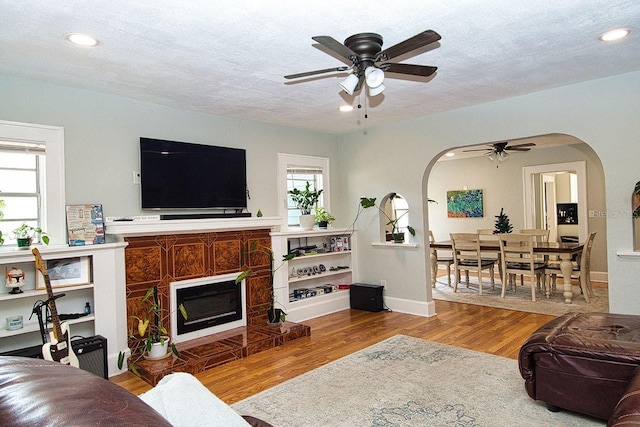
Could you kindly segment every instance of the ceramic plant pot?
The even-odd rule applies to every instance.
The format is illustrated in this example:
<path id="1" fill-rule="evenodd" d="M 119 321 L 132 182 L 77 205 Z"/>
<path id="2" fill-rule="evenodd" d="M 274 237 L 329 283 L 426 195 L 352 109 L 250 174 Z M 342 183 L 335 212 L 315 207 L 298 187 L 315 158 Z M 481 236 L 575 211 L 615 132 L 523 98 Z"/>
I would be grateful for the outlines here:
<path id="1" fill-rule="evenodd" d="M 315 223 L 315 217 L 312 213 L 307 215 L 301 215 L 299 216 L 300 228 L 302 230 L 312 230 Z"/>
<path id="2" fill-rule="evenodd" d="M 158 359 L 163 357 L 167 355 L 170 338 L 168 337 L 163 337 L 165 342 L 157 342 L 152 344 L 151 349 L 146 353 L 145 357 L 152 359 Z"/>

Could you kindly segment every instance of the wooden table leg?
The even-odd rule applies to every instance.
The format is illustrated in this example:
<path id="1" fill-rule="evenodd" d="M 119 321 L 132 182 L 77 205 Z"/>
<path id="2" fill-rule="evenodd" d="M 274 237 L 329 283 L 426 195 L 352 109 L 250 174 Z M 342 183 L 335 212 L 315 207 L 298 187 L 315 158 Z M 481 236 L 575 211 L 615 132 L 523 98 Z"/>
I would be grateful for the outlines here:
<path id="1" fill-rule="evenodd" d="M 561 254 L 561 259 L 560 268 L 563 276 L 564 286 L 564 290 L 563 295 L 565 299 L 565 303 L 570 304 L 572 303 L 572 296 L 573 298 L 571 279 L 571 274 L 573 269 L 571 261 L 571 254 Z"/>
<path id="2" fill-rule="evenodd" d="M 437 265 L 437 255 L 436 251 L 431 251 L 430 255 L 431 265 L 432 274 L 431 281 L 432 287 L 435 288 L 436 286 L 436 278 L 438 266 Z"/>

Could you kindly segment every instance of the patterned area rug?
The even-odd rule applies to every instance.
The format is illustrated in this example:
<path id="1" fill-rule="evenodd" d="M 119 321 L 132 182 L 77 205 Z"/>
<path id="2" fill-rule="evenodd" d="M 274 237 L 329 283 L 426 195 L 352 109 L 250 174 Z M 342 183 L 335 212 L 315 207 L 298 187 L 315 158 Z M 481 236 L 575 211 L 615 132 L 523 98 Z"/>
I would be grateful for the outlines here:
<path id="1" fill-rule="evenodd" d="M 233 409 L 242 414 L 250 414 L 270 422 L 276 427 L 297 426 L 373 426 L 377 427 L 414 426 L 604 426 L 604 422 L 573 413 L 548 411 L 544 405 L 529 398 L 518 370 L 517 361 L 401 335 L 397 335 L 384 341 L 321 367 L 232 405 Z"/>
<path id="2" fill-rule="evenodd" d="M 483 287 L 483 296 L 478 295 L 478 282 L 476 277 L 472 274 L 470 278 L 470 284 L 468 288 L 462 282 L 458 287 L 458 291 L 454 293 L 452 287 L 448 286 L 446 276 L 438 277 L 436 283 L 436 289 L 432 288 L 432 295 L 434 299 L 465 303 L 543 314 L 559 316 L 568 312 L 609 312 L 608 288 L 593 287 L 596 296 L 587 303 L 583 297 L 579 286 L 573 285 L 573 293 L 572 304 L 565 304 L 562 292 L 562 285 L 558 283 L 556 291 L 547 298 L 539 291 L 536 295 L 536 302 L 532 302 L 530 284 L 525 280 L 524 286 L 518 285 L 515 292 L 508 289 L 504 298 L 501 297 L 501 283 L 499 279 L 495 279 L 495 289 L 492 290 L 489 279 L 485 277 Z M 451 280 L 452 285 L 454 281 L 453 274 Z"/>

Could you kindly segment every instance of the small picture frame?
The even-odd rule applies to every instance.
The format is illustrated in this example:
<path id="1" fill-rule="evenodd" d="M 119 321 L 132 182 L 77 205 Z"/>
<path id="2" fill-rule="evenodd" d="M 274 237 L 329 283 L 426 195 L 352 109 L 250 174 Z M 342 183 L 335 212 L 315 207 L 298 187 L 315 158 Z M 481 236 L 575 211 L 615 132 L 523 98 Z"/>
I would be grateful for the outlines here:
<path id="1" fill-rule="evenodd" d="M 105 233 L 102 206 L 101 204 L 88 204 L 84 205 L 66 205 L 66 215 L 68 239 L 69 246 L 80 246 L 105 243 Z"/>
<path id="2" fill-rule="evenodd" d="M 82 257 L 66 258 L 45 261 L 51 285 L 52 288 L 63 287 L 68 287 L 86 285 L 91 283 L 91 261 L 89 256 Z M 36 282 L 36 289 L 46 289 L 46 285 L 42 273 L 38 271 Z"/>

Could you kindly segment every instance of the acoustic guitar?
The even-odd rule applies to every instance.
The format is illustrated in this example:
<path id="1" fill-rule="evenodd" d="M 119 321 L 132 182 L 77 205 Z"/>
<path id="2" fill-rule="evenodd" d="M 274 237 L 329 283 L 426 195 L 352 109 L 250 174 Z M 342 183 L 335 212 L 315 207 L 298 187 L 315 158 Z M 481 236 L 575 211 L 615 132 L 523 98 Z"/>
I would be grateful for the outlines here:
<path id="1" fill-rule="evenodd" d="M 44 359 L 58 362 L 64 364 L 79 367 L 79 361 L 71 346 L 68 323 L 60 321 L 56 306 L 46 265 L 41 256 L 37 248 L 33 248 L 32 252 L 35 257 L 35 262 L 36 270 L 40 271 L 43 275 L 46 288 L 53 327 L 50 333 L 50 338 L 49 342 L 44 344 L 42 350 Z"/>

